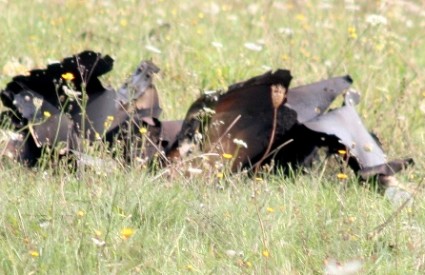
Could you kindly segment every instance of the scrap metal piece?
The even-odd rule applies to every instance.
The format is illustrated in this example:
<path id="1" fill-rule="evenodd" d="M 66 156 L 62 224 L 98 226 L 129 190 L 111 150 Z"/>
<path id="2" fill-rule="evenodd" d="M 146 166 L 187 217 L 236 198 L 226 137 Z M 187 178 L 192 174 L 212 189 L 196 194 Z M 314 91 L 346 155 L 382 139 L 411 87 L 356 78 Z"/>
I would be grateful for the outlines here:
<path id="1" fill-rule="evenodd" d="M 68 96 L 64 91 L 63 87 L 71 84 L 73 90 L 80 91 L 84 90 L 89 96 L 92 95 L 102 93 L 105 89 L 98 77 L 110 71 L 113 65 L 113 59 L 107 55 L 103 56 L 99 53 L 91 51 L 85 51 L 76 55 L 64 59 L 59 63 L 55 63 L 48 65 L 46 69 L 38 69 L 30 71 L 30 74 L 25 76 L 21 75 L 15 77 L 7 85 L 5 89 L 1 92 L 0 97 L 4 105 L 9 108 L 13 108 L 13 103 L 14 95 L 24 90 L 28 90 L 37 92 L 47 101 L 57 108 L 69 112 L 64 107 L 65 103 L 70 101 Z M 70 113 L 74 114 L 81 111 L 78 105 L 74 102 L 69 102 L 72 107 Z"/>
<path id="2" fill-rule="evenodd" d="M 318 144 L 327 146 L 333 152 L 342 149 L 346 150 L 349 158 L 349 165 L 364 179 L 372 176 L 381 175 L 390 176 L 401 170 L 405 167 L 413 163 L 413 159 L 408 159 L 389 162 L 377 139 L 367 130 L 355 109 L 354 106 L 358 102 L 360 97 L 358 93 L 350 90 L 345 96 L 344 106 L 330 111 L 322 115 L 304 123 L 303 125 L 320 136 L 320 141 L 317 141 Z"/>
<path id="3" fill-rule="evenodd" d="M 28 132 L 32 138 L 26 138 L 21 147 L 25 149 L 23 154 L 35 158 L 26 162 L 34 164 L 41 154 L 40 149 L 44 146 L 55 147 L 61 142 L 65 143 L 66 152 L 79 150 L 80 138 L 84 138 L 93 141 L 103 138 L 112 145 L 119 138 L 132 139 L 128 134 L 123 134 L 121 128 L 128 128 L 128 125 L 137 125 L 137 129 L 146 125 L 157 126 L 156 120 L 160 114 L 161 110 L 156 89 L 152 82 L 152 76 L 160 70 L 151 61 L 142 61 L 140 65 L 118 92 L 112 89 L 104 87 L 98 77 L 112 69 L 113 60 L 110 56 L 90 51 L 85 51 L 76 55 L 64 59 L 59 63 L 49 64 L 46 69 L 32 70 L 28 76 L 16 76 L 12 80 L 0 94 L 0 98 L 9 110 L 2 112 L 1 118 L 10 120 L 15 130 Z M 160 129 L 155 131 L 155 139 L 159 139 Z M 31 141 L 35 146 L 25 146 Z"/>
<path id="4" fill-rule="evenodd" d="M 204 95 L 190 107 L 182 126 L 178 140 L 168 154 L 170 158 L 181 157 L 190 152 L 191 148 L 196 147 L 196 136 L 201 136 L 201 145 L 203 152 L 213 152 L 221 154 L 235 154 L 232 170 L 236 171 L 240 168 L 249 166 L 262 158 L 272 135 L 274 106 L 272 96 L 275 89 L 279 86 L 286 91 L 292 78 L 288 70 L 278 70 L 274 72 L 270 72 L 230 86 L 225 94 L 215 93 Z M 277 106 L 277 122 L 275 144 L 279 143 L 287 130 L 291 128 L 296 122 L 296 113 L 288 108 L 283 103 Z M 241 146 L 233 140 L 240 140 L 246 143 L 247 147 Z"/>
<path id="5" fill-rule="evenodd" d="M 117 108 L 126 106 L 133 101 L 137 101 L 136 107 L 139 112 L 141 111 L 148 112 L 143 116 L 149 116 L 153 117 L 158 118 L 162 110 L 159 105 L 159 101 L 157 93 L 155 88 L 153 87 L 152 82 L 153 75 L 158 73 L 160 70 L 155 64 L 150 61 L 142 61 L 136 70 L 132 75 L 122 86 L 117 92 L 117 99 L 116 104 L 118 104 Z"/>
<path id="6" fill-rule="evenodd" d="M 349 75 L 345 76 L 332 78 L 306 85 L 304 85 L 294 88 L 289 89 L 287 97 L 287 106 L 297 112 L 297 121 L 301 124 L 315 118 L 315 117 L 319 116 L 325 112 L 338 95 L 342 94 L 345 90 L 349 88 L 353 81 Z"/>

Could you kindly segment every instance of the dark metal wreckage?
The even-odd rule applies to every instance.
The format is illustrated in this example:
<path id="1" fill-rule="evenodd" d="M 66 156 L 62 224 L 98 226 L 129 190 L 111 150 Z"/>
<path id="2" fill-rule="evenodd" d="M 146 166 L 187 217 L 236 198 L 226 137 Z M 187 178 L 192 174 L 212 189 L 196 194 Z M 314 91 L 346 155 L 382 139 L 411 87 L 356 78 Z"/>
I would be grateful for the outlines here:
<path id="1" fill-rule="evenodd" d="M 142 61 L 135 71 L 118 90 L 103 87 L 99 77 L 113 69 L 113 58 L 90 51 L 85 51 L 39 70 L 32 70 L 27 76 L 15 76 L 0 94 L 5 109 L 1 114 L 3 125 L 8 124 L 15 133 L 3 150 L 3 155 L 7 155 L 26 165 L 36 165 L 46 148 L 57 150 L 59 156 L 71 156 L 82 152 L 82 144 L 102 140 L 112 148 L 117 143 L 124 144 L 123 157 L 130 162 L 137 159 L 146 164 L 154 157 L 159 157 L 164 165 L 180 160 L 197 151 L 220 157 L 224 154 L 233 154 L 232 171 L 237 172 L 246 169 L 256 173 L 267 163 L 274 161 L 276 167 L 301 167 L 310 165 L 320 147 L 327 148 L 328 154 L 339 154 L 360 178 L 391 176 L 413 162 L 411 158 L 388 161 L 376 137 L 366 129 L 355 109 L 361 95 L 349 88 L 353 80 L 348 76 L 336 77 L 299 87 L 289 88 L 292 77 L 290 71 L 279 69 L 230 86 L 226 92 L 209 92 L 197 99 L 189 109 L 184 120 L 160 121 L 161 111 L 159 97 L 153 82 L 153 75 L 159 72 L 159 68 L 150 61 Z M 344 96 L 342 107 L 330 109 L 330 105 L 339 96 Z"/>

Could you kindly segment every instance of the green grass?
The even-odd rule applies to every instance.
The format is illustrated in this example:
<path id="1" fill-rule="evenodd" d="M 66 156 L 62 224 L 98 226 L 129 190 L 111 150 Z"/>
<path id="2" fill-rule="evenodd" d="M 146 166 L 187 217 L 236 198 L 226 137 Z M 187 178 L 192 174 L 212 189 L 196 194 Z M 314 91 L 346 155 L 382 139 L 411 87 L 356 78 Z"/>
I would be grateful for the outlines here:
<path id="1" fill-rule="evenodd" d="M 370 185 L 362 186 L 353 180 L 343 184 L 337 181 L 332 165 L 318 166 L 310 174 L 285 177 L 270 174 L 262 183 L 238 174 L 220 182 L 212 172 L 204 177 L 158 176 L 140 169 L 129 168 L 97 173 L 91 170 L 77 176 L 56 168 L 28 169 L 4 159 L 0 163 L 0 273 L 9 274 L 92 274 L 175 273 L 252 274 L 302 274 L 323 273 L 325 259 L 332 258 L 342 262 L 358 258 L 364 262 L 363 274 L 422 274 L 425 269 L 425 205 L 421 187 L 412 207 L 403 209 L 380 233 L 371 238 L 370 234 L 397 209 Z M 161 95 L 164 119 L 183 118 L 187 108 L 203 89 L 217 89 L 266 71 L 265 67 L 290 69 L 294 77 L 293 86 L 347 73 L 354 78 L 354 87 L 363 94 L 358 109 L 368 127 L 379 135 L 389 158 L 414 157 L 417 166 L 398 175 L 400 181 L 413 189 L 424 178 L 425 138 L 424 110 L 425 102 L 425 44 L 422 36 L 425 19 L 420 14 L 425 6 L 406 1 L 404 6 L 391 1 L 357 1 L 358 11 L 348 10 L 343 1 L 332 1 L 331 9 L 321 9 L 319 1 L 185 1 L 36 1 L 0 1 L 0 36 L 2 40 L 0 56 L 0 86 L 4 87 L 14 73 L 7 65 L 19 61 L 27 68 L 44 67 L 48 59 L 56 60 L 89 48 L 115 57 L 115 69 L 103 78 L 105 82 L 117 88 L 142 60 L 150 57 L 162 69 L 155 82 Z M 371 26 L 365 22 L 368 14 L 380 14 L 388 19 L 388 26 Z M 247 41 L 263 45 L 259 53 L 243 47 Z M 127 240 L 120 236 L 124 227 L 135 231 Z M 160 49 L 160 54 L 146 50 L 146 44 Z M 222 49 L 212 46 L 212 42 L 222 43 Z M 107 243 L 103 246 L 96 245 L 93 239 Z"/>

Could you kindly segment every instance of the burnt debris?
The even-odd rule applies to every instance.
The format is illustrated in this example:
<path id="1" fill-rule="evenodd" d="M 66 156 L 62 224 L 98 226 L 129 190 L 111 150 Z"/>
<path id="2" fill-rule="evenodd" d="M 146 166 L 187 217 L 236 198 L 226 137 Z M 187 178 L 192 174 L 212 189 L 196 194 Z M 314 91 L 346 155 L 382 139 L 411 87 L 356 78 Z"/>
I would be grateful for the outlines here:
<path id="1" fill-rule="evenodd" d="M 35 165 L 46 147 L 55 148 L 61 144 L 60 155 L 66 155 L 73 151 L 81 151 L 81 141 L 86 140 L 90 141 L 103 140 L 111 145 L 120 140 L 124 142 L 124 153 L 127 159 L 138 157 L 148 160 L 154 153 L 159 145 L 159 134 L 161 130 L 161 124 L 158 119 L 161 112 L 157 91 L 152 82 L 153 75 L 158 72 L 159 68 L 149 61 L 142 61 L 136 70 L 117 92 L 111 88 L 105 88 L 98 77 L 112 70 L 113 60 L 110 56 L 90 51 L 85 51 L 76 55 L 64 59 L 59 63 L 49 64 L 46 69 L 33 70 L 26 76 L 16 76 L 7 85 L 0 95 L 2 102 L 8 109 L 1 114 L 2 120 L 8 120 L 15 132 L 20 134 L 8 143 L 7 147 L 9 155 L 28 165 Z M 140 143 L 136 148 L 141 146 L 140 135 L 149 134 L 139 129 L 148 129 L 152 132 L 151 143 L 146 144 L 147 150 L 132 150 L 134 143 Z"/>
<path id="2" fill-rule="evenodd" d="M 315 83 L 294 88 L 288 88 L 291 78 L 289 71 L 278 70 L 274 72 L 270 72 L 230 86 L 227 92 L 202 95 L 189 109 L 176 142 L 168 153 L 169 158 L 183 157 L 199 146 L 202 152 L 213 152 L 220 156 L 224 154 L 235 154 L 232 170 L 235 172 L 245 168 L 257 172 L 260 166 L 273 160 L 277 165 L 286 168 L 290 166 L 294 168 L 311 165 L 319 147 L 328 148 L 329 155 L 343 152 L 343 157 L 350 167 L 363 179 L 373 176 L 391 176 L 413 162 L 412 158 L 388 162 L 379 142 L 367 131 L 354 107 L 360 100 L 359 94 L 349 89 L 353 81 L 349 76 L 335 77 Z M 330 106 L 337 97 L 343 93 L 345 97 L 343 106 L 330 110 Z M 277 105 L 274 101 L 276 89 L 280 90 L 283 97 Z M 240 146 L 237 140 L 243 140 L 247 146 Z"/>
<path id="3" fill-rule="evenodd" d="M 208 92 L 195 101 L 189 109 L 184 120 L 160 121 L 161 108 L 158 93 L 153 83 L 153 77 L 160 69 L 150 61 L 142 61 L 130 77 L 116 90 L 104 86 L 98 77 L 112 70 L 114 60 L 110 56 L 90 51 L 86 51 L 50 65 L 45 69 L 32 70 L 27 76 L 15 76 L 0 94 L 5 109 L 0 117 L 4 124 L 10 124 L 14 133 L 3 151 L 8 155 L 27 165 L 35 165 L 45 148 L 58 148 L 60 156 L 84 154 L 84 144 L 102 140 L 111 147 L 123 143 L 122 157 L 129 162 L 137 161 L 146 165 L 155 156 L 159 156 L 165 164 L 181 159 L 197 151 L 214 155 L 219 158 L 224 155 L 234 155 L 231 169 L 234 173 L 246 168 L 256 174 L 262 166 L 272 161 L 279 167 L 302 167 L 311 165 L 320 147 L 326 148 L 329 154 L 337 154 L 363 179 L 375 176 L 391 176 L 413 163 L 412 159 L 388 161 L 378 139 L 366 129 L 355 108 L 361 96 L 351 89 L 352 79 L 348 76 L 336 77 L 299 87 L 289 88 L 292 77 L 290 71 L 281 69 L 263 74 L 230 86 L 226 92 Z M 343 95 L 344 101 L 341 107 L 329 109 L 335 99 Z"/>

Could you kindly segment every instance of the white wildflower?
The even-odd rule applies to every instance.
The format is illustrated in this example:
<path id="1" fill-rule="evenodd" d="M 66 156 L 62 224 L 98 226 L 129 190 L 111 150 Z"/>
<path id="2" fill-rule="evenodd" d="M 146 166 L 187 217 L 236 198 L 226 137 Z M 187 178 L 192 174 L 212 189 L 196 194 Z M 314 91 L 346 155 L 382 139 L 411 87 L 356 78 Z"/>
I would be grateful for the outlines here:
<path id="1" fill-rule="evenodd" d="M 420 111 L 425 114 L 425 101 L 422 101 L 419 107 Z"/>
<path id="2" fill-rule="evenodd" d="M 234 143 L 240 147 L 242 147 L 247 148 L 247 146 L 248 148 L 247 143 L 240 139 L 235 139 L 237 138 L 233 139 L 233 143 Z"/>
<path id="3" fill-rule="evenodd" d="M 244 47 L 250 50 L 259 52 L 260 51 L 264 48 L 260 45 L 256 43 L 250 42 L 248 42 L 244 44 Z"/>
<path id="4" fill-rule="evenodd" d="M 355 0 L 346 0 L 344 1 L 345 3 L 345 9 L 349 11 L 358 11 L 360 10 L 360 6 L 355 3 Z"/>
<path id="5" fill-rule="evenodd" d="M 343 263 L 344 264 L 339 263 L 334 259 L 330 259 L 326 261 L 325 268 L 325 274 L 330 275 L 343 275 L 358 274 L 361 270 L 363 264 L 362 261 L 358 260 L 353 260 Z"/>
<path id="6" fill-rule="evenodd" d="M 217 94 L 217 91 L 213 90 L 206 90 L 202 92 L 206 95 L 212 95 Z"/>
<path id="7" fill-rule="evenodd" d="M 238 253 L 234 250 L 228 249 L 230 250 L 226 250 L 225 252 L 227 256 L 232 258 L 233 257 Z"/>
<path id="8" fill-rule="evenodd" d="M 62 88 L 64 92 L 71 100 L 77 99 L 80 97 L 82 93 L 78 91 L 73 90 L 66 86 L 62 86 Z"/>
<path id="9" fill-rule="evenodd" d="M 331 2 L 327 1 L 322 1 L 324 2 L 319 3 L 318 8 L 324 10 L 329 10 L 333 8 L 333 4 Z"/>
<path id="10" fill-rule="evenodd" d="M 159 54 L 161 54 L 161 50 L 151 45 L 146 45 L 145 48 L 146 49 L 151 52 Z"/>
<path id="11" fill-rule="evenodd" d="M 375 26 L 384 25 L 384 26 L 388 24 L 388 22 L 387 18 L 381 15 L 375 14 L 371 14 L 366 16 L 366 22 L 372 26 Z"/>
<path id="12" fill-rule="evenodd" d="M 288 27 L 282 27 L 284 28 L 280 28 L 278 29 L 279 33 L 283 34 L 287 36 L 292 36 L 294 33 L 293 29 L 292 29 Z"/>
<path id="13" fill-rule="evenodd" d="M 248 4 L 247 11 L 252 15 L 253 15 L 257 14 L 260 8 L 260 6 L 258 4 L 254 3 L 249 5 Z"/>
<path id="14" fill-rule="evenodd" d="M 206 10 L 210 12 L 210 14 L 215 15 L 219 14 L 221 10 L 220 6 L 216 3 L 212 2 L 214 3 L 211 3 L 209 9 Z"/>
<path id="15" fill-rule="evenodd" d="M 197 132 L 196 132 L 194 136 L 195 141 L 197 142 L 201 142 L 203 137 L 203 135 L 201 133 Z"/>
<path id="16" fill-rule="evenodd" d="M 207 107 L 203 107 L 203 112 L 204 110 L 205 114 L 210 115 L 214 115 L 216 113 L 215 110 L 212 109 Z"/>
<path id="17" fill-rule="evenodd" d="M 48 221 L 43 221 L 39 223 L 40 228 L 43 228 L 44 229 L 50 226 L 50 222 Z"/>
<path id="18" fill-rule="evenodd" d="M 203 172 L 202 169 L 190 167 L 189 166 L 188 171 L 189 173 L 193 175 L 197 175 L 202 173 Z"/>
<path id="19" fill-rule="evenodd" d="M 226 250 L 225 253 L 227 256 L 231 258 L 235 256 L 244 257 L 244 252 L 242 251 L 237 251 L 230 249 L 228 250 Z"/>
<path id="20" fill-rule="evenodd" d="M 237 22 L 239 18 L 237 18 L 239 17 L 233 14 L 231 14 L 227 16 L 227 19 L 232 22 Z"/>
<path id="21" fill-rule="evenodd" d="M 222 43 L 214 41 L 211 43 L 212 46 L 218 49 L 224 48 L 223 47 Z"/>
<path id="22" fill-rule="evenodd" d="M 101 247 L 105 245 L 106 244 L 105 241 L 97 239 L 97 238 L 92 237 L 91 239 L 96 246 Z"/>
<path id="23" fill-rule="evenodd" d="M 37 110 L 40 109 L 43 103 L 43 99 L 42 98 L 34 97 L 33 100 L 33 104 Z"/>
<path id="24" fill-rule="evenodd" d="M 60 64 L 60 60 L 59 60 L 48 58 L 47 60 L 47 64 L 50 65 L 56 64 Z"/>

